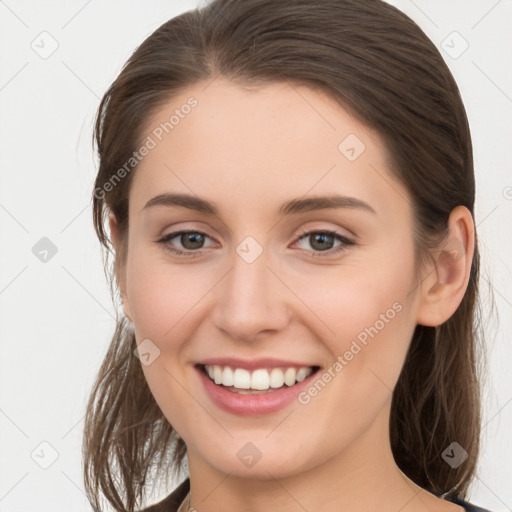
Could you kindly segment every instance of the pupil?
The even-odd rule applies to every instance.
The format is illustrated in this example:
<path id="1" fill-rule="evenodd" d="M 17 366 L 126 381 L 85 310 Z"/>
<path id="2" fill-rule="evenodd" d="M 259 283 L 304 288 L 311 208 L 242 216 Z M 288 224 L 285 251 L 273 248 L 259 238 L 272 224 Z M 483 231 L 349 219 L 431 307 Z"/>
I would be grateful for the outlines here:
<path id="1" fill-rule="evenodd" d="M 181 238 L 181 242 L 183 246 L 187 249 L 195 249 L 200 248 L 203 242 L 203 235 L 202 235 L 198 233 L 190 233 L 186 234 L 183 234 Z M 187 243 L 188 241 L 192 241 L 192 246 L 191 246 Z"/>
<path id="2" fill-rule="evenodd" d="M 332 243 L 333 236 L 332 235 L 320 234 L 316 234 L 312 235 L 314 243 L 310 244 L 317 249 L 321 250 L 325 250 L 330 248 L 332 247 L 326 247 L 325 242 L 326 238 L 327 240 L 327 245 L 330 245 L 330 241 Z M 317 238 L 324 241 L 324 243 L 320 243 L 320 245 L 316 247 L 315 247 Z"/>

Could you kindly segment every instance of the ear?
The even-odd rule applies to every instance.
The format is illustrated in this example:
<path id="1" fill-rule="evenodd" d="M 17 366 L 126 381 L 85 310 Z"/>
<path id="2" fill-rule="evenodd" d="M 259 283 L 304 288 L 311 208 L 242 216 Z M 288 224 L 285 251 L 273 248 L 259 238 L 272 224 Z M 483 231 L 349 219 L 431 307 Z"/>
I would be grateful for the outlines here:
<path id="1" fill-rule="evenodd" d="M 449 232 L 446 240 L 440 248 L 434 252 L 434 263 L 429 272 L 420 285 L 420 300 L 417 312 L 417 323 L 426 326 L 437 326 L 443 323 L 453 315 L 462 301 L 468 285 L 475 246 L 475 231 L 473 219 L 470 211 L 465 206 L 456 206 L 449 215 Z"/>
<path id="2" fill-rule="evenodd" d="M 121 261 L 126 258 L 125 250 L 122 249 L 117 221 L 114 214 L 110 211 L 109 216 L 109 226 L 113 244 L 115 249 L 115 263 L 114 267 L 117 281 L 119 286 L 123 310 L 126 317 L 133 323 L 129 303 L 126 292 L 126 261 Z"/>

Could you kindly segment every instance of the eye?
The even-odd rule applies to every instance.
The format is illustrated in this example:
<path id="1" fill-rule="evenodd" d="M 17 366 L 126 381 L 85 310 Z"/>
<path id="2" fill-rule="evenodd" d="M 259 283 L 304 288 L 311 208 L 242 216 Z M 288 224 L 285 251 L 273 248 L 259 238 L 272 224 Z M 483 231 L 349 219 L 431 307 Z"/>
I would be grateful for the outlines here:
<path id="1" fill-rule="evenodd" d="M 206 233 L 195 230 L 183 230 L 171 233 L 170 233 L 157 242 L 161 243 L 165 249 L 175 254 L 194 257 L 203 254 L 197 249 L 202 249 L 202 247 L 206 238 L 210 238 Z M 185 250 L 175 248 L 173 244 L 169 243 L 174 239 L 178 239 L 178 241 Z"/>
<path id="2" fill-rule="evenodd" d="M 299 233 L 299 242 L 303 240 L 309 240 L 310 247 L 313 247 L 313 251 L 311 255 L 315 257 L 331 256 L 346 250 L 348 246 L 355 245 L 355 242 L 342 234 L 332 230 L 313 230 Z M 340 244 L 336 247 L 332 247 L 337 240 Z"/>

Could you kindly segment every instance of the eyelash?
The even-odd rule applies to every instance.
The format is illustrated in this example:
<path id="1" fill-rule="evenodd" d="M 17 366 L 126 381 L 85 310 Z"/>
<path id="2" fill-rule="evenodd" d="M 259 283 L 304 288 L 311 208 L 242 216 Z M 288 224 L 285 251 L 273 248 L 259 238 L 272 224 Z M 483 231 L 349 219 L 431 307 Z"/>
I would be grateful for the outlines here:
<path id="1" fill-rule="evenodd" d="M 301 231 L 297 236 L 297 242 L 308 235 L 321 234 L 326 234 L 332 236 L 343 244 L 335 248 L 325 251 L 310 251 L 312 257 L 323 257 L 330 256 L 346 251 L 348 246 L 356 245 L 354 241 L 335 231 L 327 229 L 322 230 Z M 203 253 L 199 251 L 185 251 L 173 248 L 167 243 L 172 239 L 180 235 L 189 233 L 198 234 L 208 237 L 210 236 L 208 234 L 199 230 L 182 230 L 170 233 L 158 241 L 158 243 L 162 244 L 166 250 L 176 255 L 181 256 L 194 258 L 202 255 Z"/>

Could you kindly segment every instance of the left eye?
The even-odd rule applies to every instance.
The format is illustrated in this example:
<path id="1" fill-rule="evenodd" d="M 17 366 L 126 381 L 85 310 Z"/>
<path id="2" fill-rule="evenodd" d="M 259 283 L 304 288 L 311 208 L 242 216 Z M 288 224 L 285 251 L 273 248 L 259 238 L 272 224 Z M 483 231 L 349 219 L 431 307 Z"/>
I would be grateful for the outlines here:
<path id="1" fill-rule="evenodd" d="M 300 233 L 297 243 L 305 239 L 309 238 L 311 247 L 313 247 L 312 255 L 316 256 L 331 255 L 347 249 L 347 246 L 354 245 L 355 242 L 335 231 L 327 230 L 317 230 Z M 206 238 L 210 238 L 206 233 L 199 231 L 187 231 L 183 230 L 168 234 L 157 242 L 164 245 L 165 249 L 175 254 L 194 257 L 202 254 L 201 250 L 205 242 Z M 184 250 L 177 248 L 170 242 L 177 238 Z M 333 249 L 332 245 L 336 240 L 341 243 Z"/>
<path id="2" fill-rule="evenodd" d="M 347 246 L 354 245 L 354 242 L 345 236 L 335 231 L 327 230 L 318 230 L 314 231 L 310 231 L 299 234 L 299 242 L 304 239 L 309 240 L 310 245 L 315 249 L 312 254 L 315 257 L 326 255 L 331 255 L 346 250 Z M 333 248 L 332 245 L 336 240 L 340 242 L 338 246 Z"/>

